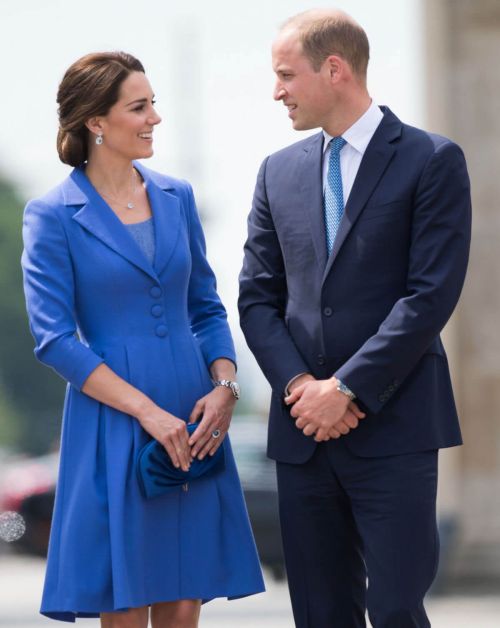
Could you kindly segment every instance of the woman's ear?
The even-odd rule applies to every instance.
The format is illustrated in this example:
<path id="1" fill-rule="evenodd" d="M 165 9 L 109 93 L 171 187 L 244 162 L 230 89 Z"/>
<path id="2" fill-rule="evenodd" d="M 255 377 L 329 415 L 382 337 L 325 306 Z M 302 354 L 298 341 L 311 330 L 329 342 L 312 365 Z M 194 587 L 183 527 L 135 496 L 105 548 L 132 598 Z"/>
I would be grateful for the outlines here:
<path id="1" fill-rule="evenodd" d="M 102 118 L 99 116 L 94 116 L 85 122 L 85 125 L 90 132 L 96 135 L 103 135 L 104 132 L 102 122 Z"/>

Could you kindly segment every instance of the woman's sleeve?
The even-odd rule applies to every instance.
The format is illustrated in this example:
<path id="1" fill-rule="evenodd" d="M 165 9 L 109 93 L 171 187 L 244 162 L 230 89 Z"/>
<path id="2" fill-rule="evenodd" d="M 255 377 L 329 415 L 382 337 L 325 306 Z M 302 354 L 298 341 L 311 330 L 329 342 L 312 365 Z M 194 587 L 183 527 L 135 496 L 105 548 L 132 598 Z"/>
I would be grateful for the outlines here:
<path id="1" fill-rule="evenodd" d="M 77 339 L 74 299 L 74 277 L 67 239 L 62 225 L 54 209 L 37 200 L 29 202 L 24 212 L 23 229 L 24 249 L 21 262 L 24 276 L 24 288 L 31 333 L 35 340 L 35 355 L 38 360 L 54 369 L 58 374 L 80 390 L 89 375 L 104 360 Z"/>
<path id="2" fill-rule="evenodd" d="M 219 358 L 226 358 L 236 363 L 235 349 L 227 320 L 226 311 L 218 295 L 215 276 L 206 258 L 206 246 L 203 232 L 191 187 L 188 185 L 188 220 L 190 247 L 192 264 L 188 295 L 188 306 L 192 331 L 198 341 L 207 366 Z"/>

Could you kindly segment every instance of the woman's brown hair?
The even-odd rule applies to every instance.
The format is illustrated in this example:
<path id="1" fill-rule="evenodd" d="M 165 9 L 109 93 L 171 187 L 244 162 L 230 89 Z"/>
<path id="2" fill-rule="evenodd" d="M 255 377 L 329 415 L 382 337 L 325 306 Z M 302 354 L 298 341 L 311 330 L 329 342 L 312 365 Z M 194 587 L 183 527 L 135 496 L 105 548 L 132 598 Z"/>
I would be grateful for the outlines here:
<path id="1" fill-rule="evenodd" d="M 131 55 L 124 52 L 102 52 L 88 54 L 79 59 L 68 68 L 59 86 L 57 97 L 59 124 L 57 139 L 57 150 L 61 161 L 74 167 L 79 166 L 87 160 L 89 133 L 85 123 L 92 117 L 106 115 L 111 107 L 118 101 L 121 83 L 134 71 L 145 72 L 144 68 L 140 61 Z"/>

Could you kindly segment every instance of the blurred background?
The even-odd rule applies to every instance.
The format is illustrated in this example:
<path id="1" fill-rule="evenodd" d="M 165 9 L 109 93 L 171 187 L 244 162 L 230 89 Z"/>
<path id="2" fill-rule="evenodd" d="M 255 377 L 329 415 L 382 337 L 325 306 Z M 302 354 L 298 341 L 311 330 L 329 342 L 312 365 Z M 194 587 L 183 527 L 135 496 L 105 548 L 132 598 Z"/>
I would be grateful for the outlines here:
<path id="1" fill-rule="evenodd" d="M 232 430 L 237 457 L 270 591 L 253 601 L 209 604 L 201 626 L 292 626 L 279 545 L 273 465 L 265 459 L 265 426 L 269 389 L 242 339 L 236 312 L 237 280 L 256 173 L 265 155 L 306 136 L 293 131 L 282 104 L 273 103 L 270 45 L 279 25 L 290 15 L 319 5 L 305 0 L 255 0 L 251 3 L 222 0 L 118 1 L 0 0 L 0 57 L 3 62 L 0 107 L 0 531 L 11 528 L 6 513 L 21 512 L 27 532 L 17 541 L 0 540 L 0 625 L 21 628 L 48 625 L 48 620 L 37 616 L 57 462 L 57 451 L 64 382 L 34 360 L 24 307 L 20 268 L 22 211 L 27 199 L 44 193 L 70 172 L 58 159 L 55 144 L 57 125 L 55 94 L 65 69 L 78 57 L 90 51 L 124 49 L 142 60 L 157 96 L 157 108 L 164 121 L 155 131 L 155 154 L 147 166 L 190 180 L 194 187 L 207 238 L 209 258 L 215 270 L 239 352 L 239 376 L 244 392 Z M 347 0 L 338 4 L 365 27 L 372 45 L 368 87 L 377 104 L 387 104 L 403 121 L 451 137 L 464 148 L 472 182 L 474 217 L 471 263 L 460 305 L 443 334 L 451 364 L 465 442 L 462 448 L 441 452 L 439 509 L 442 549 L 440 570 L 429 604 L 433 626 L 489 628 L 500 625 L 500 295 L 499 199 L 500 75 L 494 68 L 500 53 L 500 2 L 496 0 Z"/>

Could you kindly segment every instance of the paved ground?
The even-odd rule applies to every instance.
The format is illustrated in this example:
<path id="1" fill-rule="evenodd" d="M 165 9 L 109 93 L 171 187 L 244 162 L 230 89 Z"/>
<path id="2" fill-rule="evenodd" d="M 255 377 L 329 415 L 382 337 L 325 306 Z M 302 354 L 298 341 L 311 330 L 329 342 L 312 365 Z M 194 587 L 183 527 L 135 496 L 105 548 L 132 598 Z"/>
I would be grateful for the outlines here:
<path id="1" fill-rule="evenodd" d="M 44 565 L 43 561 L 31 558 L 0 555 L 0 626 L 7 628 L 41 628 L 57 625 L 38 614 L 38 606 L 43 577 Z M 204 606 L 200 628 L 293 628 L 286 585 L 274 583 L 268 575 L 266 579 L 268 589 L 267 593 L 247 599 L 229 602 L 220 600 Z M 432 597 L 427 604 L 433 628 L 500 628 L 500 591 L 498 596 L 466 597 Z M 97 620 L 81 620 L 75 624 L 84 628 L 98 626 Z"/>

